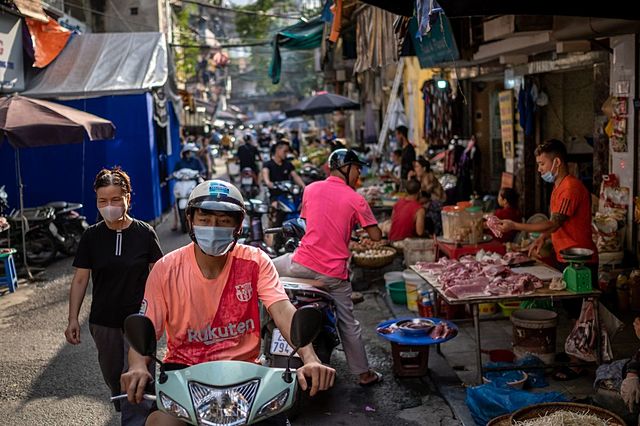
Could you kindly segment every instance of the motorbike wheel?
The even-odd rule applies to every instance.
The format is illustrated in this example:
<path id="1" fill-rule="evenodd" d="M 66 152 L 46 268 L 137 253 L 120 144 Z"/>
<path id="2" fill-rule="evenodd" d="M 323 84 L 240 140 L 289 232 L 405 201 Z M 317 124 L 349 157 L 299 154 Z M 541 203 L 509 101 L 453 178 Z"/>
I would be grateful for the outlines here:
<path id="1" fill-rule="evenodd" d="M 26 248 L 25 246 L 27 260 L 30 264 L 42 266 L 49 264 L 55 259 L 57 253 L 56 242 L 53 236 L 48 233 L 41 230 L 36 230 L 26 234 Z"/>
<path id="2" fill-rule="evenodd" d="M 64 254 L 68 256 L 74 256 L 77 252 L 80 241 L 85 229 L 81 225 L 77 225 L 64 230 L 65 243 L 60 247 L 60 251 Z"/>
<path id="3" fill-rule="evenodd" d="M 187 233 L 187 223 L 186 218 L 185 209 L 179 209 L 179 218 L 180 222 L 181 230 L 183 233 Z"/>

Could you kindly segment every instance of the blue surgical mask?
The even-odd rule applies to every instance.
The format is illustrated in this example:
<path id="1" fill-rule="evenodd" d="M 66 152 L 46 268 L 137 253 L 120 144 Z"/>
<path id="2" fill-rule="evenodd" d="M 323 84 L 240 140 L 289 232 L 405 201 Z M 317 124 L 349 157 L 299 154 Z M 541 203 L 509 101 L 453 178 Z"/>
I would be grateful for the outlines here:
<path id="1" fill-rule="evenodd" d="M 552 164 L 552 168 L 548 171 L 542 174 L 541 177 L 545 182 L 550 183 L 554 183 L 556 179 L 556 175 L 552 172 L 555 161 Z"/>
<path id="2" fill-rule="evenodd" d="M 234 234 L 235 228 L 229 227 L 193 226 L 194 233 L 197 244 L 203 252 L 211 256 L 221 256 L 226 254 L 232 247 L 235 242 Z"/>

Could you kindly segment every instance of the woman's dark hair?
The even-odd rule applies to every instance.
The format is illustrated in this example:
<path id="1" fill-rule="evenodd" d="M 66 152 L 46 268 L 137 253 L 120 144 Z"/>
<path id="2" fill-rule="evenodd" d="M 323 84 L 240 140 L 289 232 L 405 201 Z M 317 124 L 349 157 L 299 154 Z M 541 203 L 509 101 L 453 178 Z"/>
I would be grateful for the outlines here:
<path id="1" fill-rule="evenodd" d="M 519 195 L 513 188 L 502 188 L 500 192 L 500 194 L 507 202 L 509 206 L 515 209 L 519 208 L 518 207 Z"/>
<path id="2" fill-rule="evenodd" d="M 95 192 L 100 188 L 113 185 L 121 187 L 124 194 L 130 194 L 132 191 L 130 179 L 129 175 L 118 166 L 116 166 L 111 169 L 102 169 L 96 176 L 93 187 Z"/>
<path id="3" fill-rule="evenodd" d="M 562 163 L 567 163 L 567 152 L 565 144 L 559 140 L 555 139 L 550 139 L 543 142 L 536 147 L 535 152 L 535 156 L 538 156 L 542 154 L 549 154 L 560 159 Z"/>
<path id="4" fill-rule="evenodd" d="M 416 160 L 416 162 L 422 166 L 427 172 L 431 171 L 431 169 L 430 162 L 423 157 L 424 156 L 419 156 Z"/>

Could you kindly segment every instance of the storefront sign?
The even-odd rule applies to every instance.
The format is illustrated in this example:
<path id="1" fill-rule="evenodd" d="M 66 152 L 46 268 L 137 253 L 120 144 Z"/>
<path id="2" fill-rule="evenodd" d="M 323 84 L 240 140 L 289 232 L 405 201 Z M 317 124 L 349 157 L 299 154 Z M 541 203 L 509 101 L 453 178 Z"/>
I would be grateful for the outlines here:
<path id="1" fill-rule="evenodd" d="M 513 94 L 512 90 L 506 90 L 499 93 L 499 103 L 500 115 L 501 131 L 503 152 L 503 156 L 505 159 L 514 158 L 515 154 L 514 143 L 514 115 Z"/>
<path id="2" fill-rule="evenodd" d="M 433 67 L 441 63 L 458 60 L 460 56 L 454 36 L 453 36 L 449 22 L 446 16 L 440 14 L 437 21 L 432 25 L 431 30 L 420 38 L 416 36 L 418 30 L 418 26 L 415 17 L 411 18 L 408 31 L 414 45 L 416 55 L 418 58 L 421 68 L 426 68 Z"/>
<path id="3" fill-rule="evenodd" d="M 71 31 L 75 31 L 79 33 L 86 33 L 86 24 L 66 14 L 59 18 L 58 19 L 58 23 L 63 27 Z"/>
<path id="4" fill-rule="evenodd" d="M 22 43 L 22 35 L 21 20 L 16 16 L 3 13 L 0 17 L 0 92 L 12 92 L 24 90 L 23 50 Z"/>

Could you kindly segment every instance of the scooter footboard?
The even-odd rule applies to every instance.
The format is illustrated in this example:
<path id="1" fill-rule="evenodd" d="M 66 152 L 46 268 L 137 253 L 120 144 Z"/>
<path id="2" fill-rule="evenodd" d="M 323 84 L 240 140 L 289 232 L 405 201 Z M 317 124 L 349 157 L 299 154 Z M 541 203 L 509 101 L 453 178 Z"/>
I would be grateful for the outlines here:
<path id="1" fill-rule="evenodd" d="M 266 367 L 252 363 L 237 361 L 216 361 L 196 365 L 184 369 L 166 372 L 168 379 L 162 384 L 158 378 L 156 382 L 157 405 L 159 409 L 177 417 L 192 424 L 224 425 L 235 424 L 252 424 L 289 409 L 293 404 L 296 393 L 297 382 L 294 371 L 292 383 L 287 383 L 283 378 L 284 369 Z"/>

